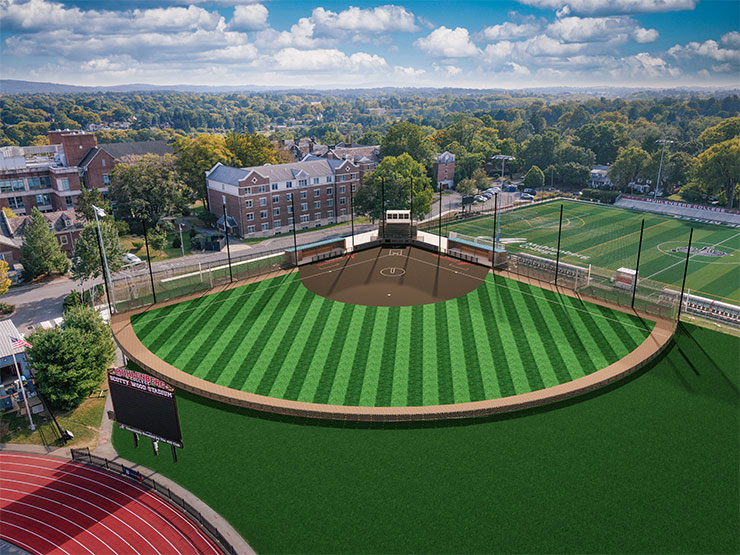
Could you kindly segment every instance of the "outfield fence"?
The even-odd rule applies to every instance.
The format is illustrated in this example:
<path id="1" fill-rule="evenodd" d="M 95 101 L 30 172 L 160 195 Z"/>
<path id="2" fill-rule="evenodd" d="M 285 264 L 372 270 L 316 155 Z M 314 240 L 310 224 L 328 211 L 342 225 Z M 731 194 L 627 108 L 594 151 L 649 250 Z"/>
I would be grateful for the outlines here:
<path id="1" fill-rule="evenodd" d="M 235 549 L 213 524 L 208 521 L 202 514 L 183 498 L 172 492 L 169 488 L 150 478 L 142 475 L 139 471 L 116 462 L 91 454 L 89 448 L 77 449 L 71 448 L 71 456 L 73 461 L 101 468 L 124 477 L 154 493 L 167 502 L 188 515 L 218 546 L 226 554 L 237 554 Z"/>

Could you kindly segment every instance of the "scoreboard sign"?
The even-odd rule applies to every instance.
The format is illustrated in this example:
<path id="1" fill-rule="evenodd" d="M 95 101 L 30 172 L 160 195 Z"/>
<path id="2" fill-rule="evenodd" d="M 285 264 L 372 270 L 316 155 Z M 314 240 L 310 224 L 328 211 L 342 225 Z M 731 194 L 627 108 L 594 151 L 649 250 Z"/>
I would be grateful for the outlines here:
<path id="1" fill-rule="evenodd" d="M 108 369 L 108 383 L 116 420 L 121 428 L 179 448 L 183 447 L 174 388 L 155 377 L 125 368 Z"/>

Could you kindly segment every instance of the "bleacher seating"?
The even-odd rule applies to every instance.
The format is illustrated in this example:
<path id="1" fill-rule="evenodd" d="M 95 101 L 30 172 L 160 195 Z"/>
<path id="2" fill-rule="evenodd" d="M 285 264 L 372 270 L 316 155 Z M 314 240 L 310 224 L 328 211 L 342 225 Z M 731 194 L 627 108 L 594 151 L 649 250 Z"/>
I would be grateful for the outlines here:
<path id="1" fill-rule="evenodd" d="M 715 211 L 690 205 L 656 203 L 646 200 L 637 200 L 624 195 L 614 205 L 619 207 L 668 215 L 676 216 L 702 222 L 715 223 L 737 227 L 740 227 L 740 214 L 738 213 Z"/>

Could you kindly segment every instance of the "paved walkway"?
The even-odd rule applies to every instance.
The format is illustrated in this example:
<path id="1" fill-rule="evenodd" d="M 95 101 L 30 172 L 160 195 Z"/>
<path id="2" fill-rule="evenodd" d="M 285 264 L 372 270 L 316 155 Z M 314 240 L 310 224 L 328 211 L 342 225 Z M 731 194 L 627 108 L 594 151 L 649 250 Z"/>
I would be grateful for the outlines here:
<path id="1" fill-rule="evenodd" d="M 255 552 L 251 547 L 227 521 L 206 504 L 193 494 L 170 479 L 152 470 L 119 457 L 111 442 L 113 423 L 107 416 L 109 410 L 113 410 L 111 397 L 108 396 L 101 426 L 98 447 L 90 453 L 118 463 L 138 471 L 145 477 L 154 480 L 185 500 L 194 508 L 220 532 L 239 554 L 254 554 Z M 55 448 L 45 446 L 24 444 L 0 444 L 0 451 L 43 455 L 67 459 L 71 459 L 71 453 L 69 447 Z M 161 453 L 166 456 L 166 452 Z"/>

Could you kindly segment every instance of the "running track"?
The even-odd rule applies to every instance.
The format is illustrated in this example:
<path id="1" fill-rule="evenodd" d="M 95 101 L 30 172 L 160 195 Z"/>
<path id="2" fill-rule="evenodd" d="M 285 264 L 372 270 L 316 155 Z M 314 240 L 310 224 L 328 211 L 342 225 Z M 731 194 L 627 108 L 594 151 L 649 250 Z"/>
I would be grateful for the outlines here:
<path id="1" fill-rule="evenodd" d="M 90 554 L 153 553 L 222 553 L 209 537 L 181 512 L 134 482 L 104 470 L 68 461 L 35 455 L 0 453 L 0 537 L 32 553 Z"/>

